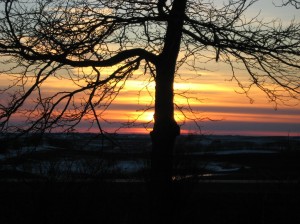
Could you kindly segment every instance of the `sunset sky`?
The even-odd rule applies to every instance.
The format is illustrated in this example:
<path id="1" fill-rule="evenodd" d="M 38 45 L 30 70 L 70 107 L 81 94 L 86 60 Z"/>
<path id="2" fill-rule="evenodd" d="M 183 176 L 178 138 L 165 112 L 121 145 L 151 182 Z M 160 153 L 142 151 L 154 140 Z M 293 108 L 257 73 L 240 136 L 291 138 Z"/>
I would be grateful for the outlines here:
<path id="1" fill-rule="evenodd" d="M 293 135 L 300 136 L 300 110 L 299 105 L 296 105 L 297 101 L 291 101 L 286 103 L 290 106 L 282 105 L 278 105 L 277 110 L 274 103 L 270 103 L 265 94 L 259 90 L 253 89 L 250 93 L 251 100 L 244 94 L 239 94 L 240 89 L 234 81 L 229 81 L 231 73 L 218 71 L 218 65 L 216 65 L 216 72 L 204 72 L 196 79 L 188 80 L 183 83 L 175 83 L 174 87 L 177 93 L 188 90 L 190 98 L 189 103 L 200 119 L 199 123 L 202 134 L 221 134 L 244 135 Z M 112 121 L 117 121 L 126 122 L 134 120 L 136 116 L 140 116 L 138 121 L 143 122 L 147 122 L 153 120 L 153 110 L 149 110 L 143 113 L 142 111 L 152 99 L 146 91 L 138 92 L 146 85 L 146 81 L 130 80 L 125 88 L 112 105 L 110 110 L 106 112 L 105 119 Z M 182 125 L 182 133 L 199 133 L 199 130 L 192 121 L 186 120 L 180 112 L 176 112 L 176 120 Z M 148 130 L 142 127 L 136 127 L 128 129 L 121 129 L 120 132 L 131 132 L 146 133 L 151 130 L 151 124 Z M 179 105 L 186 106 L 186 100 L 178 95 L 175 95 L 175 103 Z M 148 90 L 153 91 L 154 85 L 153 83 L 148 86 Z M 118 127 L 118 123 L 109 125 L 111 127 Z M 193 96 L 199 98 L 199 100 L 194 100 Z M 185 70 L 181 72 L 185 75 Z M 192 117 L 190 113 L 186 115 Z"/>
<path id="2" fill-rule="evenodd" d="M 235 81 L 229 81 L 231 77 L 231 70 L 220 63 L 210 63 L 212 64 L 204 66 L 212 71 L 199 71 L 200 76 L 194 79 L 178 80 L 174 87 L 177 92 L 189 90 L 193 97 L 198 97 L 200 101 L 191 100 L 190 103 L 197 116 L 203 119 L 199 123 L 202 133 L 207 134 L 257 135 L 281 135 L 285 136 L 289 135 L 300 136 L 300 108 L 299 101 L 294 101 L 286 102 L 288 105 L 279 104 L 276 111 L 274 103 L 271 103 L 264 93 L 257 89 L 253 89 L 250 93 L 253 102 L 243 94 L 235 93 L 241 91 Z M 112 107 L 112 111 L 107 113 L 107 118 L 120 119 L 124 122 L 134 119 L 136 115 L 140 115 L 140 121 L 150 121 L 153 117 L 153 111 L 150 110 L 141 115 L 138 109 L 143 109 L 143 104 L 147 104 L 152 98 L 148 96 L 138 98 L 138 91 L 147 84 L 145 82 L 134 80 L 128 82 L 128 86 L 124 90 L 125 94 L 119 96 Z M 297 11 L 290 7 L 282 8 L 272 6 L 272 1 L 260 1 L 248 10 L 249 16 L 256 15 L 260 12 L 260 17 L 269 20 L 275 17 L 281 17 L 283 24 L 293 19 L 300 21 L 299 10 Z M 184 121 L 186 122 L 182 127 L 182 133 L 199 133 L 197 127 L 190 121 Z M 127 129 L 121 129 L 121 132 L 129 132 L 148 133 L 151 129 L 151 125 L 148 130 L 142 127 Z M 191 71 L 182 69 L 179 73 L 183 77 L 189 77 Z M 175 100 L 177 103 L 186 104 L 186 100 L 176 95 Z M 183 116 L 177 112 L 177 121 L 182 124 Z M 244 73 L 240 76 L 247 81 L 247 74 Z M 152 84 L 148 87 L 153 90 L 155 84 Z M 278 4 L 281 1 L 273 1 Z M 210 122 L 207 118 L 214 120 Z"/>
<path id="3" fill-rule="evenodd" d="M 300 109 L 299 100 L 285 102 L 287 105 L 270 103 L 269 100 L 264 93 L 257 89 L 253 88 L 249 94 L 250 99 L 244 94 L 239 93 L 241 90 L 235 81 L 231 81 L 232 74 L 230 68 L 221 63 L 213 61 L 200 66 L 206 69 L 195 72 L 183 67 L 179 72 L 180 77 L 176 78 L 174 86 L 175 92 L 175 103 L 179 106 L 186 106 L 188 102 L 195 114 L 185 113 L 186 116 L 192 118 L 199 118 L 200 129 L 190 120 L 185 119 L 180 112 L 176 111 L 176 119 L 181 126 L 182 133 L 196 133 L 211 134 L 252 135 L 267 135 L 300 136 Z M 111 123 L 103 123 L 102 127 L 108 131 L 115 131 L 122 124 L 129 123 L 137 118 L 137 127 L 126 128 L 126 125 L 118 131 L 121 133 L 149 133 L 151 130 L 151 123 L 145 128 L 142 124 L 153 121 L 153 110 L 150 108 L 143 112 L 147 108 L 153 106 L 154 94 L 154 83 L 148 83 L 148 77 L 128 80 L 126 85 L 114 102 L 105 113 L 102 118 L 109 121 Z M 248 16 L 256 15 L 260 11 L 260 17 L 269 20 L 275 17 L 281 17 L 283 24 L 293 19 L 300 21 L 299 11 L 289 7 L 283 8 L 277 8 L 271 5 L 271 1 L 259 1 L 259 3 L 249 9 Z M 54 78 L 47 81 L 44 91 L 55 91 L 60 89 L 73 88 L 75 87 Z M 88 121 L 84 121 L 78 128 L 79 131 L 87 132 Z M 244 83 L 248 83 L 248 75 L 242 70 L 239 76 Z M 0 85 L 3 89 L 7 81 L 7 77 L 1 75 L 0 80 Z M 187 91 L 188 98 L 181 97 L 180 94 Z"/>

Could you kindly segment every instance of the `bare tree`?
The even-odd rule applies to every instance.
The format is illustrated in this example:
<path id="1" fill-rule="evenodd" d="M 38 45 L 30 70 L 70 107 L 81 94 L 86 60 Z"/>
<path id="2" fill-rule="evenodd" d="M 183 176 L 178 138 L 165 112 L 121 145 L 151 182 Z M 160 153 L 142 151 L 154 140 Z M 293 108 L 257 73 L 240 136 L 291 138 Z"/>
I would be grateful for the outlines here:
<path id="1" fill-rule="evenodd" d="M 298 9 L 300 9 L 300 1 L 296 0 L 285 0 L 283 1 L 282 2 L 283 7 L 284 6 L 291 5 Z"/>
<path id="2" fill-rule="evenodd" d="M 12 79 L 10 85 L 2 87 L 0 105 L 1 131 L 40 132 L 55 130 L 73 130 L 83 119 L 88 118 L 97 125 L 101 132 L 101 114 L 113 101 L 129 79 L 136 76 L 136 71 L 142 71 L 142 76 L 149 76 L 149 82 L 155 82 L 155 105 L 154 126 L 151 135 L 153 145 L 152 166 L 155 179 L 171 181 L 173 145 L 181 130 L 174 118 L 174 91 L 173 86 L 175 75 L 183 64 L 197 70 L 198 63 L 205 63 L 213 60 L 228 64 L 232 71 L 232 79 L 236 80 L 246 95 L 253 85 L 265 92 L 271 101 L 276 102 L 290 98 L 298 98 L 300 91 L 300 25 L 296 20 L 284 26 L 279 20 L 263 21 L 257 16 L 250 18 L 244 16 L 248 8 L 255 4 L 258 0 L 229 0 L 221 2 L 209 0 L 73 0 L 64 1 L 48 0 L 1 0 L 0 5 L 0 49 L 2 69 L 1 76 Z M 45 91 L 47 82 L 54 79 L 62 83 L 71 81 L 78 88 L 74 89 L 63 88 L 57 91 Z M 249 82 L 243 84 L 239 78 L 239 73 L 242 69 L 249 74 Z M 27 120 L 23 126 L 18 125 L 20 115 Z M 297 5 L 297 1 L 289 1 Z"/>

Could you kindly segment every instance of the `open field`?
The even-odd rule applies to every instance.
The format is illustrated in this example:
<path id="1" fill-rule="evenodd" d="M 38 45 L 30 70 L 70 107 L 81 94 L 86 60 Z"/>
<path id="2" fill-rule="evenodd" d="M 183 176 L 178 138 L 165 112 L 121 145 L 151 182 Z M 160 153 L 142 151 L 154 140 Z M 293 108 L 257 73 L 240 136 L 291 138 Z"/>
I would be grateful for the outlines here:
<path id="1" fill-rule="evenodd" d="M 101 179 L 114 179 L 118 178 L 129 179 L 147 179 L 150 167 L 151 142 L 149 136 L 143 135 L 130 135 L 110 136 L 104 139 L 96 135 L 82 134 L 69 135 L 63 134 L 49 134 L 40 139 L 36 136 L 29 136 L 17 139 L 12 137 L 8 139 L 0 138 L 0 179 L 17 179 L 22 177 L 29 178 L 63 180 L 92 178 Z M 226 178 L 230 173 L 230 178 L 259 179 L 295 179 L 299 178 L 300 137 L 258 137 L 236 136 L 181 136 L 177 142 L 174 157 L 174 178 L 178 179 L 187 178 Z"/>
<path id="2" fill-rule="evenodd" d="M 28 182 L 23 184 L 17 183 L 5 183 L 6 187 L 1 183 L 0 196 L 1 200 L 0 211 L 0 223 L 21 223 L 25 222 L 36 223 L 152 223 L 153 213 L 157 208 L 152 206 L 151 194 L 147 184 L 139 182 L 98 183 L 92 182 L 46 183 Z M 273 223 L 300 223 L 300 204 L 299 183 L 253 183 L 207 182 L 205 183 L 178 183 L 173 186 L 172 197 L 168 202 L 170 223 L 205 223 L 209 224 L 232 223 Z"/>
<path id="3" fill-rule="evenodd" d="M 54 135 L 40 141 L 25 139 L 16 142 L 2 141 L 0 159 L 0 223 L 70 223 L 157 223 L 155 217 L 160 206 L 154 203 L 148 176 L 150 165 L 149 159 L 151 146 L 148 136 L 121 136 L 114 143 L 110 140 L 88 139 L 83 134 L 74 138 Z M 224 136 L 199 137 L 195 136 L 185 136 L 177 142 L 174 167 L 174 184 L 170 186 L 168 199 L 165 205 L 169 223 L 203 223 L 207 224 L 238 223 L 261 224 L 272 223 L 300 223 L 300 137 L 287 138 Z"/>

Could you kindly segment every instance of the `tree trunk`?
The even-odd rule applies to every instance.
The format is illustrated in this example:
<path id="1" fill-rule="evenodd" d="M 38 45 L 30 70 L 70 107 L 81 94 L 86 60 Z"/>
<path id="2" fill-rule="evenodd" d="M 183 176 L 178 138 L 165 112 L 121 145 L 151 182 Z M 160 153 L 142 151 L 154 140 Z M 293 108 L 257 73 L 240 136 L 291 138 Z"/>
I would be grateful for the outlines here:
<path id="1" fill-rule="evenodd" d="M 172 223 L 174 202 L 174 191 L 172 183 L 173 165 L 173 151 L 176 139 L 176 138 L 180 133 L 180 128 L 174 118 L 174 93 L 173 86 L 176 67 L 176 63 L 179 52 L 182 34 L 182 29 L 184 18 L 184 14 L 187 0 L 174 0 L 172 9 L 169 16 L 164 48 L 159 57 L 158 63 L 156 63 L 156 75 L 155 80 L 156 84 L 155 91 L 155 104 L 154 127 L 151 133 L 152 145 L 151 172 L 152 194 L 153 206 L 152 210 L 153 214 L 153 223 Z"/>
<path id="2" fill-rule="evenodd" d="M 166 184 L 171 182 L 172 174 L 173 151 L 176 138 L 180 133 L 180 129 L 174 118 L 174 89 L 173 91 L 174 76 L 176 68 L 176 63 L 180 48 L 185 8 L 186 8 L 187 0 L 174 0 L 172 9 L 169 16 L 164 48 L 159 57 L 158 63 L 156 65 L 156 75 L 155 79 L 156 83 L 155 91 L 155 104 L 154 127 L 151 133 L 152 145 L 152 181 L 155 182 L 166 183 Z"/>
<path id="3" fill-rule="evenodd" d="M 167 183 L 171 181 L 172 175 L 173 150 L 176 138 L 180 133 L 180 129 L 175 120 L 174 119 L 173 92 L 173 80 L 174 78 L 172 74 L 166 75 L 171 72 L 166 73 L 165 69 L 157 68 L 156 88 L 155 111 L 155 122 L 153 130 L 151 133 L 152 145 L 152 156 L 151 161 L 152 177 L 152 181 L 157 182 L 163 182 Z"/>
<path id="4" fill-rule="evenodd" d="M 151 133 L 152 144 L 151 173 L 151 189 L 152 193 L 151 197 L 153 201 L 152 207 L 153 217 L 152 223 L 172 223 L 173 199 L 173 188 L 172 184 L 173 166 L 173 150 L 176 138 L 180 133 L 180 129 L 175 120 L 174 119 L 173 96 L 173 74 L 165 70 L 166 65 L 161 67 L 157 66 L 156 88 L 155 111 L 155 122 L 153 130 Z"/>

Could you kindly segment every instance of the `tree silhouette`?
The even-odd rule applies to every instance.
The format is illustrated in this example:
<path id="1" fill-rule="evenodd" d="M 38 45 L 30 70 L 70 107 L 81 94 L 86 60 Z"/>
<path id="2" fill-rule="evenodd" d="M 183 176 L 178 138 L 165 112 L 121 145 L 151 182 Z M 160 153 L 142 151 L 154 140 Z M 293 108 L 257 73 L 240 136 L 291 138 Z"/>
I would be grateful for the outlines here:
<path id="1" fill-rule="evenodd" d="M 263 21 L 258 15 L 251 18 L 244 16 L 248 8 L 254 5 L 258 0 L 229 0 L 221 2 L 209 0 L 98 0 L 71 0 L 65 1 L 45 0 L 1 0 L 0 5 L 0 49 L 2 69 L 1 76 L 12 78 L 12 82 L 1 90 L 0 111 L 1 130 L 8 132 L 44 132 L 54 130 L 73 130 L 83 119 L 88 118 L 97 125 L 101 131 L 101 111 L 106 110 L 130 78 L 136 76 L 135 72 L 140 71 L 149 77 L 149 82 L 155 82 L 155 106 L 154 125 L 151 137 L 153 145 L 152 156 L 152 179 L 161 182 L 170 182 L 172 174 L 172 154 L 175 141 L 180 132 L 180 128 L 174 118 L 174 78 L 183 63 L 197 70 L 197 61 L 204 63 L 214 60 L 228 64 L 232 71 L 232 79 L 236 80 L 246 95 L 253 85 L 264 91 L 272 102 L 284 101 L 286 97 L 297 98 L 300 92 L 300 78 L 299 74 L 300 62 L 300 25 L 296 20 L 284 26 L 279 20 Z M 66 80 L 74 83 L 78 88 L 45 92 L 44 87 L 50 79 L 55 79 L 62 83 Z M 244 70 L 249 74 L 250 82 L 242 83 L 239 78 L 239 70 Z M 25 124 L 19 125 L 17 115 L 27 119 Z M 89 67 L 89 72 L 80 69 Z M 104 68 L 111 68 L 108 73 Z M 298 1 L 289 1 L 296 4 Z"/>
<path id="2" fill-rule="evenodd" d="M 296 0 L 284 0 L 283 2 L 282 0 L 282 5 L 285 6 L 289 5 L 289 4 L 295 7 L 295 8 L 300 9 L 300 1 Z"/>

